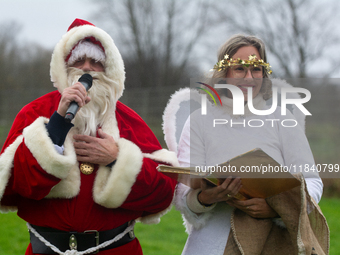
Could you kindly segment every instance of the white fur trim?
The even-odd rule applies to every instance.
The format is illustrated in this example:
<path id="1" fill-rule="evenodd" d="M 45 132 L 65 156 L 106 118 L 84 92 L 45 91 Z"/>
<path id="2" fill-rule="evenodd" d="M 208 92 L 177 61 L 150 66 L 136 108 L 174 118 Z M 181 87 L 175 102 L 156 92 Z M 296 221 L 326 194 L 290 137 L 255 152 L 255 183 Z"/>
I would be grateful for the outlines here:
<path id="1" fill-rule="evenodd" d="M 75 63 L 78 59 L 84 58 L 86 56 L 87 58 L 91 58 L 103 64 L 104 66 L 105 60 L 105 54 L 100 46 L 92 43 L 88 41 L 81 41 L 72 51 L 70 58 L 68 60 L 68 65 L 70 66 Z"/>
<path id="2" fill-rule="evenodd" d="M 152 160 L 156 161 L 170 164 L 173 166 L 179 166 L 179 163 L 176 155 L 174 152 L 166 150 L 167 149 L 162 149 L 149 154 L 150 153 L 145 153 L 142 155 L 146 158 L 152 159 Z"/>
<path id="3" fill-rule="evenodd" d="M 123 138 L 122 138 L 117 141 L 119 152 L 117 160 L 112 169 L 102 166 L 99 169 L 95 180 L 93 193 L 95 202 L 107 208 L 117 208 L 122 205 L 131 191 L 131 189 L 136 180 L 137 176 L 141 170 L 143 163 L 143 156 L 141 150 L 133 143 Z"/>
<path id="4" fill-rule="evenodd" d="M 52 188 L 50 192 L 45 198 L 70 198 L 75 196 L 79 193 L 80 187 L 80 174 L 77 165 L 76 157 L 71 139 L 66 139 L 65 146 L 64 155 L 61 155 L 55 150 L 54 145 L 48 136 L 45 125 L 48 121 L 46 118 L 40 117 L 29 126 L 24 129 L 23 135 L 18 137 L 13 144 L 10 145 L 0 157 L 0 198 L 1 198 L 8 181 L 13 163 L 15 153 L 18 147 L 25 137 L 25 143 L 44 170 L 49 173 L 57 177 L 62 179 L 57 185 Z M 16 210 L 16 207 L 11 207 L 1 206 L 1 212 L 6 212 Z"/>
<path id="5" fill-rule="evenodd" d="M 186 200 L 188 208 L 193 212 L 199 214 L 199 213 L 203 213 L 211 211 L 216 205 L 216 203 L 212 204 L 212 205 L 207 207 L 202 205 L 198 200 L 198 195 L 201 191 L 201 189 L 192 189 L 188 192 L 187 197 L 187 199 Z"/>
<path id="6" fill-rule="evenodd" d="M 80 171 L 78 161 L 77 161 L 75 165 L 74 164 L 66 178 L 62 179 L 59 183 L 52 188 L 50 192 L 46 197 L 47 198 L 72 198 L 78 195 L 80 191 Z M 69 132 L 67 136 L 65 142 L 65 146 L 66 144 L 70 145 L 65 149 L 69 149 L 74 150 L 73 143 L 72 145 L 73 137 L 76 132 L 74 128 L 72 128 Z"/>
<path id="7" fill-rule="evenodd" d="M 197 214 L 190 210 L 187 204 L 187 196 L 190 191 L 191 191 L 190 187 L 187 186 L 181 183 L 178 183 L 175 192 L 174 204 L 177 210 L 181 212 L 183 216 L 184 222 L 184 224 L 186 228 L 187 233 L 190 233 L 192 228 L 199 229 L 203 227 L 206 223 L 209 218 L 213 216 L 213 210 L 209 211 L 205 213 Z"/>
<path id="8" fill-rule="evenodd" d="M 74 27 L 65 34 L 63 36 L 56 46 L 52 55 L 50 72 L 51 80 L 61 93 L 68 86 L 67 79 L 67 67 L 65 60 L 69 53 L 78 42 L 87 37 L 93 37 L 97 40 L 100 41 L 105 51 L 106 58 L 104 68 L 105 66 L 105 74 L 111 79 L 117 81 L 118 87 L 116 88 L 116 93 L 117 99 L 121 96 L 124 89 L 125 72 L 123 60 L 111 37 L 102 29 L 89 25 L 84 25 L 82 26 Z"/>
<path id="9" fill-rule="evenodd" d="M 183 88 L 173 94 L 170 99 L 164 111 L 163 118 L 163 131 L 165 135 L 164 138 L 167 145 L 169 149 L 177 154 L 177 147 L 178 143 L 177 141 L 181 133 L 181 128 L 184 128 L 178 122 L 177 115 L 181 109 L 182 117 L 184 120 L 182 124 L 184 124 L 185 120 L 189 117 L 190 113 L 190 105 L 188 102 L 188 107 L 182 107 L 181 104 L 187 101 L 194 100 L 200 104 L 200 95 L 196 90 L 192 90 L 188 88 Z"/>
<path id="10" fill-rule="evenodd" d="M 48 123 L 48 119 L 43 117 L 39 117 L 30 125 L 25 128 L 23 132 L 24 140 L 26 145 L 40 165 L 46 172 L 53 175 L 58 178 L 63 179 L 67 177 L 71 169 L 77 162 L 76 155 L 72 144 L 70 140 L 64 142 L 65 148 L 64 155 L 60 155 L 54 147 L 53 143 L 49 136 L 44 123 Z"/>
<path id="11" fill-rule="evenodd" d="M 0 157 L 0 202 L 3 195 L 9 179 L 11 175 L 11 170 L 13 166 L 13 164 L 15 153 L 17 149 L 22 142 L 23 141 L 23 137 L 22 135 L 18 137 L 17 137 L 15 141 L 9 146 L 8 146 Z M 0 210 L 2 213 L 16 210 L 16 208 L 14 207 L 2 206 L 0 203 Z"/>
<path id="12" fill-rule="evenodd" d="M 45 198 L 65 198 L 67 199 L 72 198 L 78 195 L 80 191 L 80 171 L 78 165 L 78 164 L 73 166 L 68 175 L 66 178 L 61 180 L 58 184 L 53 187 L 50 192 Z"/>

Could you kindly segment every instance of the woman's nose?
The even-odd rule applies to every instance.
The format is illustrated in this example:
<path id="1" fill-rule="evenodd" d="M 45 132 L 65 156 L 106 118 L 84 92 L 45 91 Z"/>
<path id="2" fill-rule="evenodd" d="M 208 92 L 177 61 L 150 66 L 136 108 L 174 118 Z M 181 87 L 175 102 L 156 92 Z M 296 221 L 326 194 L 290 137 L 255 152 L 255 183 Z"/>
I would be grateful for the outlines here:
<path id="1" fill-rule="evenodd" d="M 247 69 L 246 74 L 244 78 L 253 78 L 252 75 L 251 70 L 249 69 Z"/>

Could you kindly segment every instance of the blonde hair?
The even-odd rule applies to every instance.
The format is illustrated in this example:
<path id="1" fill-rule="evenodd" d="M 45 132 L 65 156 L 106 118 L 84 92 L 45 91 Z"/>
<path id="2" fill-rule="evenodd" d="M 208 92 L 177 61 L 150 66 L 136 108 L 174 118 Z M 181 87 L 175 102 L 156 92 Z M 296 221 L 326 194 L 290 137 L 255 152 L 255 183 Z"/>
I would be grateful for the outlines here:
<path id="1" fill-rule="evenodd" d="M 267 59 L 265 46 L 262 40 L 254 36 L 249 36 L 238 34 L 236 34 L 224 43 L 220 48 L 218 52 L 218 61 L 222 60 L 226 54 L 231 57 L 241 48 L 247 46 L 251 46 L 255 47 L 258 51 L 262 60 L 267 63 Z M 260 93 L 262 93 L 265 100 L 269 99 L 272 95 L 272 85 L 269 79 L 268 73 L 264 71 L 263 76 L 264 80 L 261 88 Z M 212 77 L 213 79 L 218 78 L 226 78 L 228 68 L 220 71 L 214 70 Z"/>

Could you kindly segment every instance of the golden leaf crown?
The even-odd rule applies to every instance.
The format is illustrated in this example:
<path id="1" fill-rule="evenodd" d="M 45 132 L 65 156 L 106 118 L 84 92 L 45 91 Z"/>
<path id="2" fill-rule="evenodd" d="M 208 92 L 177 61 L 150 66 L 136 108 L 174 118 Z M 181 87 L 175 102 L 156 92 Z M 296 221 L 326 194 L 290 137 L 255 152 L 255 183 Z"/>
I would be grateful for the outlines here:
<path id="1" fill-rule="evenodd" d="M 239 58 L 235 59 L 229 58 L 229 56 L 230 55 L 226 54 L 223 59 L 219 61 L 214 65 L 213 69 L 217 70 L 218 71 L 224 70 L 231 66 L 240 65 L 242 65 L 248 67 L 251 65 L 252 65 L 255 67 L 259 66 L 263 66 L 264 67 L 266 72 L 268 75 L 272 73 L 271 67 L 269 63 L 264 62 L 262 59 L 258 60 L 255 54 L 251 55 L 249 55 L 249 59 L 247 60 L 242 60 Z"/>

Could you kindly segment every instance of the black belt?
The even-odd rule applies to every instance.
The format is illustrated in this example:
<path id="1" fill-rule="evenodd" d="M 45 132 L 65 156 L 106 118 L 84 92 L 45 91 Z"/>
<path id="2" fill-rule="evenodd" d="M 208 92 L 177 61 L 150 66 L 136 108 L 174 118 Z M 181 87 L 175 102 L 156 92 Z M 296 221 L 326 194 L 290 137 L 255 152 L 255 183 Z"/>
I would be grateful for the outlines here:
<path id="1" fill-rule="evenodd" d="M 125 224 L 113 229 L 105 231 L 100 231 L 90 230 L 83 233 L 73 232 L 67 232 L 49 228 L 31 225 L 35 230 L 49 242 L 63 252 L 67 250 L 71 250 L 72 247 L 79 251 L 84 251 L 90 248 L 95 247 L 105 242 L 113 239 L 119 234 L 123 232 L 128 227 L 129 223 L 125 223 Z M 42 242 L 32 233 L 30 231 L 30 240 L 32 247 L 33 253 L 42 254 L 56 254 L 52 249 L 48 247 Z M 121 246 L 128 243 L 134 239 L 133 229 L 119 240 L 104 248 L 100 249 L 100 251 L 111 249 Z"/>

